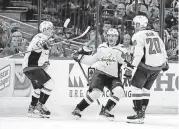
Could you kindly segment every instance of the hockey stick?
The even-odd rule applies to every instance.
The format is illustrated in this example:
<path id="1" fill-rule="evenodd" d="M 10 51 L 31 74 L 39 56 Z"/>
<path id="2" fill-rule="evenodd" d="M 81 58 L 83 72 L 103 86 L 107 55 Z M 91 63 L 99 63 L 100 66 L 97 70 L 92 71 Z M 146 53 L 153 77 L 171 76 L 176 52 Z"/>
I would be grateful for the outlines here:
<path id="1" fill-rule="evenodd" d="M 88 78 L 80 62 L 81 61 L 77 61 L 75 60 L 78 64 L 87 82 L 89 82 Z M 101 104 L 97 98 L 96 102 L 97 100 L 98 105 L 102 105 Z M 81 58 L 82 59 L 84 55 L 82 55 Z M 74 54 L 75 54 L 75 53 L 74 52 Z"/>
<path id="2" fill-rule="evenodd" d="M 71 39 L 68 40 L 67 35 L 66 37 L 65 35 L 66 39 L 61 39 L 68 42 L 76 43 L 75 42 L 77 41 L 73 41 L 71 40 L 77 39 L 82 37 L 89 31 L 90 27 L 89 25 L 85 32 L 81 35 L 75 38 Z M 88 83 L 88 78 L 80 62 L 78 61 L 77 60 L 79 67 L 80 65 L 80 68 L 82 72 L 85 77 L 85 78 Z M 63 32 L 64 31 L 65 32 L 65 28 L 66 29 L 68 24 L 70 21 L 69 22 L 67 18 L 66 23 L 67 25 L 64 24 Z M 98 104 L 99 106 L 100 104 L 100 103 L 98 99 L 96 100 Z M 80 45 L 84 45 L 86 44 L 82 44 Z M 83 54 L 81 58 L 84 56 Z M 64 33 L 64 34 L 65 34 L 65 33 Z"/>
<path id="3" fill-rule="evenodd" d="M 5 59 L 8 59 L 14 56 L 20 55 L 20 54 L 25 54 L 34 51 L 42 49 L 42 47 L 41 48 L 33 49 L 34 50 L 26 51 L 21 53 L 17 53 L 9 56 L 4 57 Z M 62 39 L 62 41 L 50 45 L 51 46 L 57 45 L 61 43 L 61 44 L 66 44 L 66 45 L 69 45 L 69 43 L 66 42 L 64 42 L 64 40 L 69 42 L 68 40 Z M 73 41 L 72 43 L 74 43 L 74 44 L 72 44 L 70 43 L 70 45 L 74 46 L 79 47 L 79 45 L 85 45 L 82 43 L 80 42 Z M 71 42 L 71 41 L 70 41 Z"/>
<path id="4" fill-rule="evenodd" d="M 62 29 L 64 36 L 65 34 L 65 38 L 68 39 L 66 33 L 66 31 L 65 30 L 70 22 L 70 19 L 69 18 L 65 20 L 67 21 L 64 22 L 63 31 Z"/>
<path id="5" fill-rule="evenodd" d="M 86 30 L 79 36 L 71 39 L 69 40 L 73 40 L 81 38 L 87 34 L 91 27 L 89 25 Z"/>

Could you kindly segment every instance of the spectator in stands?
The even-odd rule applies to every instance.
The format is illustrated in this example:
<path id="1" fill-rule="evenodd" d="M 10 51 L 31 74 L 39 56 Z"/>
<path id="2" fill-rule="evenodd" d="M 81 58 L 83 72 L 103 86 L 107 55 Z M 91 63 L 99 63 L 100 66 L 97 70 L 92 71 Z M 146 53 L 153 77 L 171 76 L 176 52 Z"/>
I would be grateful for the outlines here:
<path id="1" fill-rule="evenodd" d="M 114 24 L 114 27 L 118 27 L 116 26 L 120 25 L 124 26 L 122 25 L 131 26 L 131 22 L 128 21 L 132 21 L 133 17 L 131 17 L 127 15 L 126 14 L 126 8 L 124 3 L 119 3 L 115 10 L 115 14 L 113 18 L 112 16 L 112 19 L 110 19 L 113 26 Z"/>
<path id="2" fill-rule="evenodd" d="M 132 17 L 130 17 L 127 15 L 126 14 L 126 8 L 124 3 L 119 3 L 116 8 L 114 18 L 113 16 L 110 20 L 113 26 L 118 29 L 118 30 L 120 34 L 120 38 L 124 37 L 123 36 L 126 32 L 125 33 L 127 27 L 131 26 L 132 21 Z M 123 39 L 119 39 L 121 40 Z"/>
<path id="3" fill-rule="evenodd" d="M 11 36 L 8 40 L 7 45 L 6 46 L 0 54 L 1 59 L 3 57 L 4 57 L 16 54 L 17 52 L 18 54 L 17 47 L 18 49 L 17 43 L 18 45 L 18 38 L 16 37 Z"/>
<path id="4" fill-rule="evenodd" d="M 126 56 L 126 60 L 129 62 L 133 61 L 132 60 L 133 46 L 132 42 L 131 37 L 129 34 L 125 34 L 123 40 L 122 45 L 123 43 L 124 48 L 126 48 L 127 52 Z"/>
<path id="5" fill-rule="evenodd" d="M 17 31 L 13 33 L 12 32 L 12 37 L 16 37 L 18 39 L 17 43 L 19 44 L 17 44 L 19 51 L 19 52 L 23 52 L 26 51 L 28 46 L 29 46 L 29 42 L 25 39 L 23 38 L 21 32 Z"/>
<path id="6" fill-rule="evenodd" d="M 98 39 L 97 40 L 99 41 L 96 41 L 96 30 L 91 30 L 89 34 L 89 41 L 85 43 L 85 47 L 86 46 L 92 50 L 94 54 L 96 51 L 96 49 L 95 48 L 99 46 L 99 44 L 103 43 L 101 37 L 101 36 L 98 32 Z M 105 41 L 104 40 L 104 42 L 105 42 Z M 97 46 L 96 47 L 96 45 L 97 45 Z"/>
<path id="7" fill-rule="evenodd" d="M 178 0 L 173 0 L 172 4 L 171 2 L 171 7 L 175 8 L 179 8 L 179 4 Z"/>
<path id="8" fill-rule="evenodd" d="M 159 33 L 160 29 L 159 31 L 160 27 L 159 18 L 156 18 L 151 20 L 152 24 L 152 26 L 153 30 Z M 170 37 L 170 36 L 167 30 L 164 30 L 164 43 L 167 44 Z M 164 22 L 164 24 L 165 24 L 165 23 Z"/>
<path id="9" fill-rule="evenodd" d="M 170 29 L 172 26 L 177 25 L 178 25 L 178 8 L 175 8 L 172 13 L 171 15 L 166 16 L 165 21 L 165 22 L 167 26 L 166 27 Z"/>
<path id="10" fill-rule="evenodd" d="M 67 44 L 58 45 L 58 48 L 55 48 L 53 49 L 56 50 L 58 49 L 58 56 L 61 56 L 62 58 L 62 56 L 67 58 L 71 58 L 72 51 L 70 43 L 67 42 Z M 66 36 L 65 38 L 65 35 L 62 34 L 61 37 L 65 39 L 66 39 L 67 36 L 67 38 L 70 38 L 73 33 L 69 31 L 67 33 L 66 31 Z"/>
<path id="11" fill-rule="evenodd" d="M 13 33 L 17 31 L 20 31 L 20 24 L 18 23 L 13 23 L 10 25 L 10 29 L 11 33 Z"/>
<path id="12" fill-rule="evenodd" d="M 1 52 L 4 47 L 5 49 L 5 47 L 10 35 L 9 30 L 9 25 L 10 27 L 9 23 L 6 22 L 1 19 L 0 20 L 0 50 Z"/>
<path id="13" fill-rule="evenodd" d="M 20 51 L 26 51 L 27 48 L 29 44 L 30 43 L 26 40 L 28 39 L 23 38 L 23 36 L 20 29 L 21 29 L 20 26 L 20 24 L 18 23 L 12 23 L 10 26 L 11 35 L 18 38 L 18 42 L 20 47 L 22 47 L 24 48 Z"/>
<path id="14" fill-rule="evenodd" d="M 19 53 L 25 52 L 27 49 L 28 43 L 23 41 L 22 34 L 19 32 L 17 31 L 13 33 L 8 40 L 7 44 L 3 51 L 2 51 L 0 55 L 1 55 L 1 57 L 7 56 Z M 22 55 L 24 54 L 20 55 L 20 56 L 24 56 Z"/>
<path id="15" fill-rule="evenodd" d="M 158 0 L 143 0 L 145 4 L 149 7 L 159 7 L 159 5 Z"/>
<path id="16" fill-rule="evenodd" d="M 104 21 L 102 29 L 102 33 L 101 38 L 102 42 L 106 42 L 107 40 L 107 32 L 112 26 L 110 21 Z"/>
<path id="17" fill-rule="evenodd" d="M 158 17 L 159 17 L 159 8 L 154 6 L 155 7 L 152 7 L 148 8 L 148 13 L 149 19 L 154 19 Z"/>
<path id="18" fill-rule="evenodd" d="M 142 0 L 138 0 L 138 6 L 137 11 L 138 9 L 138 15 L 143 15 L 148 17 L 148 11 L 146 6 L 144 5 Z M 135 1 L 133 1 L 132 4 L 126 6 L 126 14 L 132 18 L 133 19 L 134 18 L 136 9 L 135 8 Z"/>
<path id="19" fill-rule="evenodd" d="M 50 50 L 50 56 L 53 57 L 63 57 L 63 53 L 62 46 L 64 45 L 60 44 L 56 44 L 58 45 L 53 45 L 51 49 Z M 52 42 L 53 42 L 53 41 L 52 40 Z M 54 43 L 55 43 L 55 42 L 54 41 Z"/>
<path id="20" fill-rule="evenodd" d="M 115 14 L 113 19 L 112 20 L 112 24 L 115 26 L 124 24 L 125 20 L 126 20 L 125 17 L 126 16 L 125 9 L 126 9 L 124 3 L 119 3 L 116 8 L 115 10 Z"/>
<path id="21" fill-rule="evenodd" d="M 171 31 L 171 37 L 166 45 L 167 54 L 169 59 L 173 59 L 172 60 L 177 58 L 178 60 L 178 39 L 179 35 L 178 30 L 178 26 L 172 26 Z"/>
<path id="22" fill-rule="evenodd" d="M 86 46 L 91 50 L 94 52 L 95 52 L 95 47 L 96 41 L 95 43 L 96 39 L 95 40 L 96 36 L 96 30 L 91 30 L 89 34 L 89 41 L 85 43 L 85 47 Z"/>

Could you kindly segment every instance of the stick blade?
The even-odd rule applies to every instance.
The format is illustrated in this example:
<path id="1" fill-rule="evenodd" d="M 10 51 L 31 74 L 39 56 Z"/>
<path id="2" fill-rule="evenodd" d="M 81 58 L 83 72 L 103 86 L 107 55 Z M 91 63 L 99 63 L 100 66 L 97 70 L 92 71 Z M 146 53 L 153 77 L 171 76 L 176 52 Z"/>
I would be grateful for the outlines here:
<path id="1" fill-rule="evenodd" d="M 64 28 L 68 28 L 67 27 L 70 21 L 70 18 L 66 19 L 66 20 L 64 24 Z"/>

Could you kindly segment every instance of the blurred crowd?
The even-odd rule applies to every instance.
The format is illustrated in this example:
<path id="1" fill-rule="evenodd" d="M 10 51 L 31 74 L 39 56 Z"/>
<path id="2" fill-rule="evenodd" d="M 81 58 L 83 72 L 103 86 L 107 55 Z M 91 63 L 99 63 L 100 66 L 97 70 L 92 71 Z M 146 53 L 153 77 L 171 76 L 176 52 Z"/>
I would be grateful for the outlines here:
<path id="1" fill-rule="evenodd" d="M 43 4 L 47 3 L 48 6 L 43 5 L 43 14 L 47 14 L 51 16 L 48 20 L 52 20 L 57 27 L 62 27 L 63 24 L 59 24 L 64 22 L 66 18 L 70 17 L 71 21 L 73 21 L 69 27 L 73 29 L 65 33 L 68 38 L 76 36 L 76 29 L 74 32 L 74 28 L 81 30 L 85 30 L 86 27 L 90 25 L 91 29 L 89 33 L 81 40 L 83 42 L 89 46 L 95 51 L 95 44 L 99 45 L 102 42 L 106 41 L 106 33 L 108 29 L 112 27 L 117 28 L 120 34 L 118 43 L 126 45 L 126 47 L 130 47 L 132 45 L 131 40 L 132 34 L 133 36 L 132 20 L 136 14 L 140 15 L 144 15 L 148 17 L 149 21 L 148 28 L 159 32 L 160 29 L 159 18 L 160 3 L 159 0 L 138 0 L 138 3 L 136 7 L 135 0 L 100 0 L 99 7 L 99 24 L 98 31 L 96 28 L 96 11 L 97 9 L 95 0 L 88 0 L 84 1 L 76 0 L 59 0 L 62 2 L 59 4 L 55 4 L 55 0 L 46 0 Z M 8 23 L 0 18 L 0 57 L 2 57 L 19 53 L 26 51 L 30 41 L 24 38 L 23 34 L 21 32 L 21 27 L 19 23 Z M 166 0 L 165 13 L 165 22 L 163 23 L 164 29 L 164 40 L 169 60 L 173 60 L 178 61 L 178 35 L 179 37 L 178 28 L 178 10 L 179 4 L 178 0 Z M 77 48 L 69 44 L 70 45 L 58 45 L 54 46 L 51 50 L 51 57 L 71 57 L 72 50 Z M 63 37 L 62 30 L 58 29 L 57 31 L 57 35 Z M 61 9 L 62 6 L 69 10 L 67 11 Z M 97 31 L 100 33 L 95 33 Z"/>

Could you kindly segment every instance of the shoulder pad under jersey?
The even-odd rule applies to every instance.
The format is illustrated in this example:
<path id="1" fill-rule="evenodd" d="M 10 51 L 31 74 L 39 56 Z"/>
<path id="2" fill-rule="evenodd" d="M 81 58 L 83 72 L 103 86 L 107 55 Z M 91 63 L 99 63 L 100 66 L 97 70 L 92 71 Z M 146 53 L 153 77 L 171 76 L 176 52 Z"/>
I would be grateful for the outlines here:
<path id="1" fill-rule="evenodd" d="M 100 48 L 107 48 L 108 47 L 107 42 L 105 42 L 101 44 L 98 46 L 98 50 Z"/>

